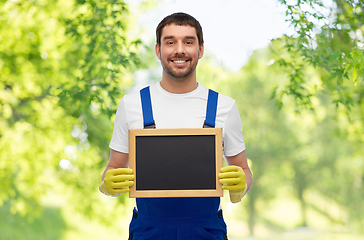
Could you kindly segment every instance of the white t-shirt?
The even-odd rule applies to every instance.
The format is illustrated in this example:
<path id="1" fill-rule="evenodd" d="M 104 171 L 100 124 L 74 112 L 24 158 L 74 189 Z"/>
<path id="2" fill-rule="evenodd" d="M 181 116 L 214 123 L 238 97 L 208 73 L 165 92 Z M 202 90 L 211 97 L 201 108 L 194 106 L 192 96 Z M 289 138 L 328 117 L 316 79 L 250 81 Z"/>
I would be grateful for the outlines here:
<path id="1" fill-rule="evenodd" d="M 202 128 L 205 120 L 208 95 L 208 89 L 200 84 L 194 91 L 184 94 L 173 94 L 166 91 L 160 86 L 160 82 L 150 86 L 150 92 L 154 119 L 157 128 Z M 114 150 L 125 153 L 129 153 L 128 138 L 128 129 L 143 129 L 143 117 L 140 96 L 140 91 L 125 95 L 120 102 L 118 108 L 115 119 L 113 135 L 109 147 Z M 245 150 L 245 145 L 243 139 L 242 129 L 240 117 L 235 101 L 231 98 L 219 93 L 215 127 L 218 128 L 223 128 L 223 143 L 224 149 L 223 151 L 225 156 L 234 156 Z"/>

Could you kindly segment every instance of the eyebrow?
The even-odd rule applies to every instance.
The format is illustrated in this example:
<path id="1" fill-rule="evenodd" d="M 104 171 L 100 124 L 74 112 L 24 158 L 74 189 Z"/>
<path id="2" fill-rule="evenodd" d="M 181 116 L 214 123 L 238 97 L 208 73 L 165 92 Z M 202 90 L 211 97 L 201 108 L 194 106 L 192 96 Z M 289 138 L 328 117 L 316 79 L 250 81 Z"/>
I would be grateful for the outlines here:
<path id="1" fill-rule="evenodd" d="M 176 37 L 172 36 L 165 36 L 163 39 L 163 41 L 170 40 L 170 39 L 174 39 Z M 186 39 L 190 39 L 194 40 L 198 39 L 194 36 L 187 36 L 183 38 Z"/>

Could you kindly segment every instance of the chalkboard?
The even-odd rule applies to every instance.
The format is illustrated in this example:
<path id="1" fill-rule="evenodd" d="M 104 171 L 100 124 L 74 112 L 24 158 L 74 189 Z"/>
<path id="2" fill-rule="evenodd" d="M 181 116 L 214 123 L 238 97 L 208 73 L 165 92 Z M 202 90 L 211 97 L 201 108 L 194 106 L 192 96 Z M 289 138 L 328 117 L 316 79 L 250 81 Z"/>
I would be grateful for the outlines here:
<path id="1" fill-rule="evenodd" d="M 217 176 L 222 166 L 222 128 L 200 128 L 198 129 L 129 129 L 129 167 L 134 170 L 135 178 L 135 183 L 130 189 L 129 197 L 193 197 L 216 196 L 222 196 L 222 189 Z"/>

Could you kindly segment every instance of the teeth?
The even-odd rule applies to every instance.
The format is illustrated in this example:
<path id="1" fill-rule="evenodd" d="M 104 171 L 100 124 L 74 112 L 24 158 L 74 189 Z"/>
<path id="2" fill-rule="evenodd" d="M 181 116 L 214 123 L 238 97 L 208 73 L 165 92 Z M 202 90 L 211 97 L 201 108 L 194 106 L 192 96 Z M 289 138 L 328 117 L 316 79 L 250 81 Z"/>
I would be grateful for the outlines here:
<path id="1" fill-rule="evenodd" d="M 183 60 L 174 60 L 173 62 L 180 64 L 181 63 L 185 63 L 187 61 Z"/>

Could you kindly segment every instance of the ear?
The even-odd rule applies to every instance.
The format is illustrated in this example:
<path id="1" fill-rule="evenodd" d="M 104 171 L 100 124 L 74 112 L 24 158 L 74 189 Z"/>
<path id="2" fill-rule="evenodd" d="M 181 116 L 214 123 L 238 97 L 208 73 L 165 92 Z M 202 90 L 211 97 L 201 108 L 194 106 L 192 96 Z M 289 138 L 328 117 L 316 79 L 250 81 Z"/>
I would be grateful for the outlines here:
<path id="1" fill-rule="evenodd" d="M 157 56 L 159 60 L 161 59 L 160 52 L 160 47 L 157 43 L 155 47 L 156 56 Z"/>
<path id="2" fill-rule="evenodd" d="M 203 56 L 204 52 L 204 45 L 203 43 L 200 47 L 199 45 L 199 58 L 200 60 Z"/>

